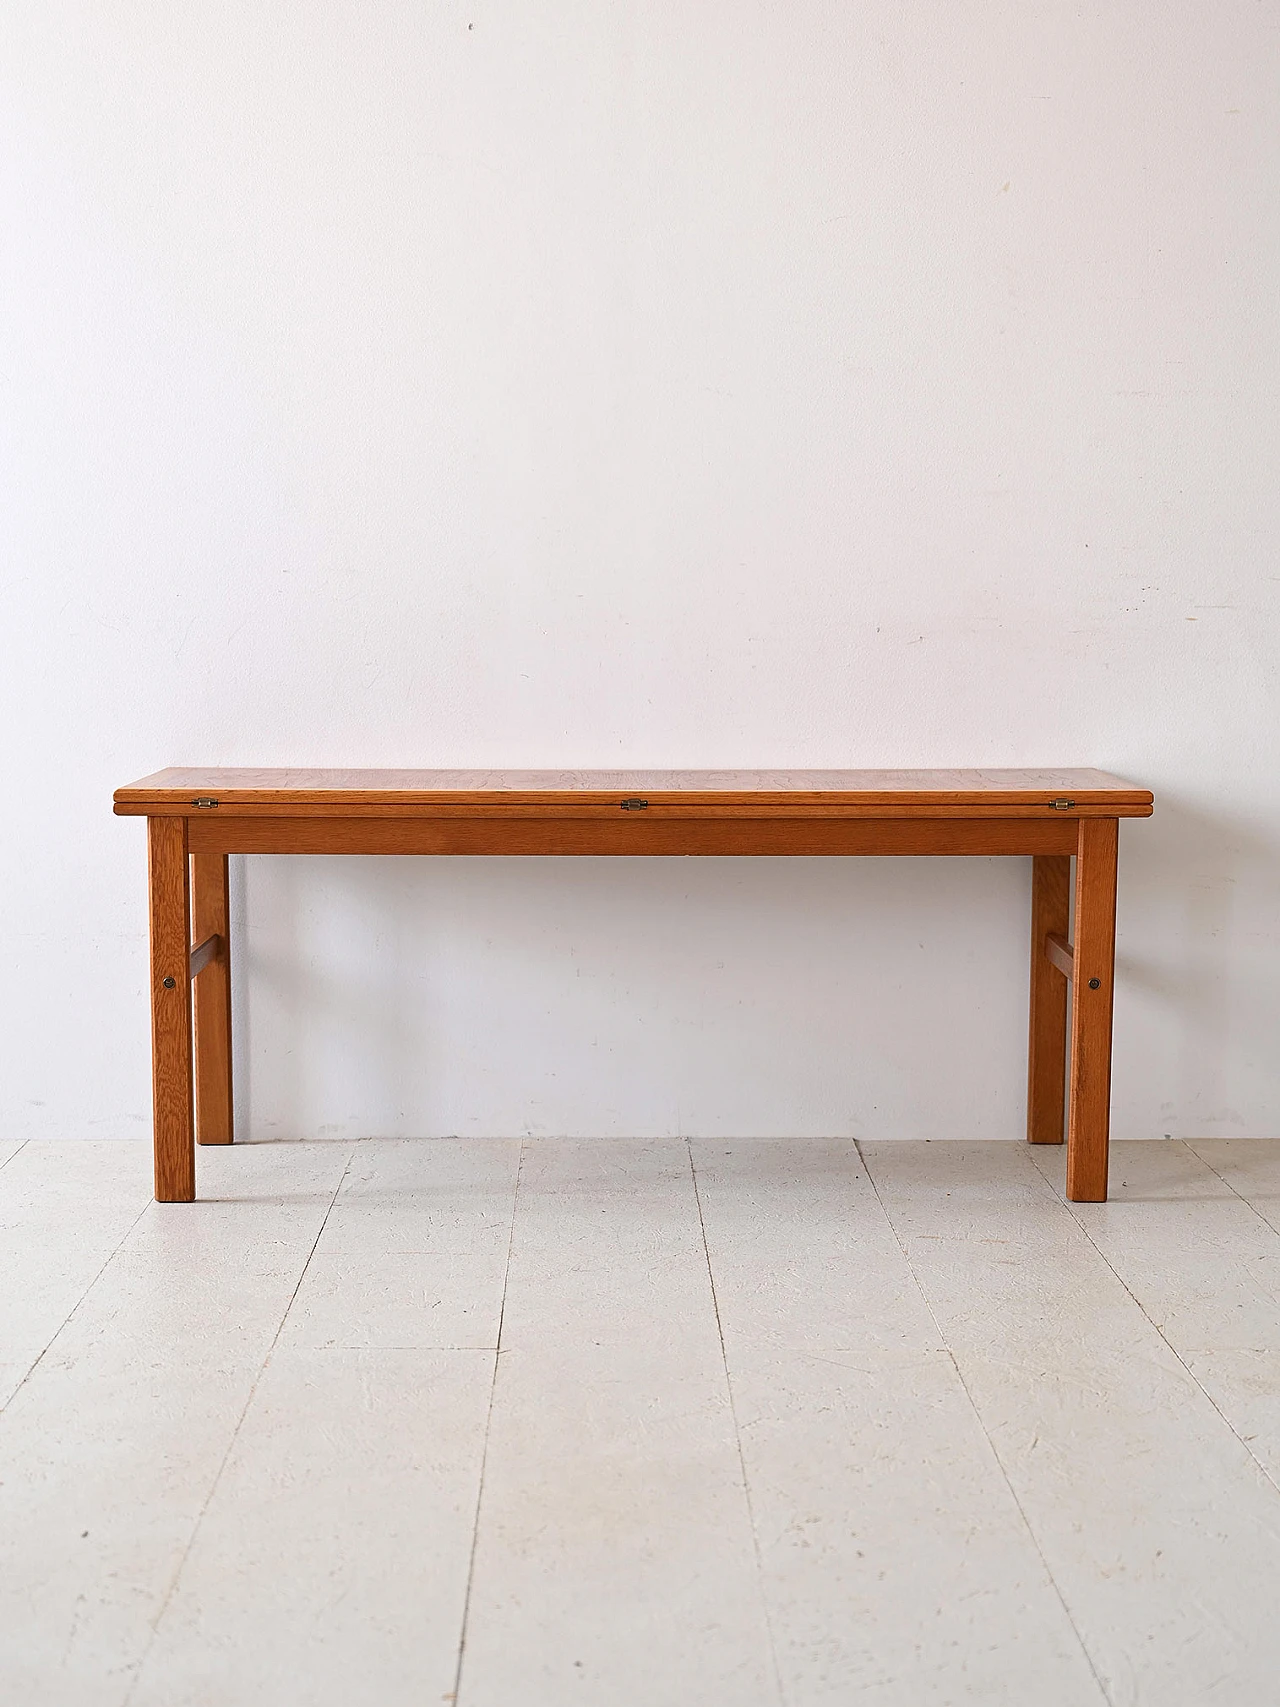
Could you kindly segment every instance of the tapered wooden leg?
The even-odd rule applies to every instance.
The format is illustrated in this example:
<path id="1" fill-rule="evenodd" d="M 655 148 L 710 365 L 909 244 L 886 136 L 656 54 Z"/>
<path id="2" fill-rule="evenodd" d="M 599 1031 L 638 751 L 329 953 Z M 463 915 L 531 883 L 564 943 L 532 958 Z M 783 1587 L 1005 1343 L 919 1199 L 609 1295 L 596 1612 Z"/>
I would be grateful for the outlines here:
<path id="1" fill-rule="evenodd" d="M 1118 830 L 1116 819 L 1081 819 L 1076 871 L 1071 1027 L 1071 1077 L 1067 1169 L 1067 1196 L 1074 1201 L 1105 1201 L 1107 1196 Z"/>
<path id="2" fill-rule="evenodd" d="M 1031 926 L 1030 1005 L 1027 1118 L 1027 1138 L 1030 1143 L 1057 1144 L 1063 1142 L 1066 1085 L 1068 986 L 1066 978 L 1045 952 L 1050 933 L 1066 940 L 1069 927 L 1070 857 L 1063 854 L 1033 857 Z"/>
<path id="3" fill-rule="evenodd" d="M 228 864 L 227 855 L 202 853 L 191 855 L 191 885 L 192 943 L 197 946 L 213 936 L 218 939 L 217 951 L 193 982 L 195 1068 L 195 1138 L 200 1145 L 229 1144 L 233 1138 L 230 955 L 229 951 Z"/>
<path id="4" fill-rule="evenodd" d="M 189 886 L 186 821 L 182 818 L 152 818 L 148 820 L 152 1000 L 154 1150 L 156 1200 L 164 1202 L 192 1201 L 194 1197 L 193 1078 L 190 983 Z"/>

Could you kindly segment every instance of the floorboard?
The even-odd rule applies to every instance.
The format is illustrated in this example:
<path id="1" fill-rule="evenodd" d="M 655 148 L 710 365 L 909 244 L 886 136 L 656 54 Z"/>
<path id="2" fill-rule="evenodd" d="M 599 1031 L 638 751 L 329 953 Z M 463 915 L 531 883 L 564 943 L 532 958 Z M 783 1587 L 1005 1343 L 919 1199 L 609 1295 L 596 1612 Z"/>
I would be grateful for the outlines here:
<path id="1" fill-rule="evenodd" d="M 152 1199 L 151 1159 L 142 1145 L 101 1142 L 63 1142 L 39 1140 L 0 1149 L 0 1413 L 4 1409 Z"/>
<path id="2" fill-rule="evenodd" d="M 1268 1609 L 1280 1572 L 1280 1508 L 1274 1488 L 1089 1234 L 1107 1220 L 1161 1216 L 1164 1206 L 1136 1201 L 1069 1207 L 1046 1178 L 1029 1146 L 922 1143 L 863 1147 L 870 1171 L 1007 1476 L 1113 1707 L 1183 1707 L 1214 1701 L 1256 1707 L 1274 1701 L 1280 1638 Z M 1171 1273 L 1184 1265 L 1184 1240 L 1170 1227 L 1163 1260 Z M 1118 1156 L 1118 1181 L 1124 1181 L 1128 1156 Z"/>
<path id="3" fill-rule="evenodd" d="M 702 1142 L 693 1150 L 768 1603 L 789 1703 L 859 1703 L 875 1707 L 938 1707 L 959 1700 L 1058 1707 L 1103 1707 L 1105 1698 L 852 1141 Z"/>
<path id="4" fill-rule="evenodd" d="M 200 1152 L 197 1204 L 153 1205 L 145 1145 L 0 1141 L 0 1506 L 0 1700 L 28 1707 L 335 1707 L 349 1703 L 623 1707 L 1014 1707 L 1275 1707 L 1280 1632 L 1272 1610 L 1280 1553 L 1280 1142 L 1116 1144 L 1112 1201 L 1072 1206 L 1062 1196 L 1062 1153 L 1015 1143 L 540 1139 L 267 1143 Z"/>
<path id="5" fill-rule="evenodd" d="M 122 1707 L 159 1616 L 345 1168 L 351 1146 L 247 1146 L 201 1159 L 202 1203 L 147 1207 L 55 1337 L 49 1349 L 0 1417 L 0 1698 L 30 1707 Z M 73 1260 L 76 1221 L 65 1198 L 60 1245 Z M 85 1170 L 83 1206 L 91 1226 L 94 1194 Z"/>
<path id="6" fill-rule="evenodd" d="M 492 1382 L 492 1352 L 277 1349 L 261 1377 L 160 1625 L 129 1707 L 226 1707 L 235 1702 L 296 1707 L 347 1707 L 358 1701 L 396 1707 L 445 1701 L 452 1690 L 479 1480 L 483 1425 Z"/>
<path id="7" fill-rule="evenodd" d="M 628 1143 L 544 1140 L 525 1146 L 482 1499 L 459 1702 L 467 1707 L 558 1707 L 567 1700 L 669 1707 L 700 1701 L 731 1707 L 778 1703 L 740 1462 L 686 1145 L 677 1139 Z"/>

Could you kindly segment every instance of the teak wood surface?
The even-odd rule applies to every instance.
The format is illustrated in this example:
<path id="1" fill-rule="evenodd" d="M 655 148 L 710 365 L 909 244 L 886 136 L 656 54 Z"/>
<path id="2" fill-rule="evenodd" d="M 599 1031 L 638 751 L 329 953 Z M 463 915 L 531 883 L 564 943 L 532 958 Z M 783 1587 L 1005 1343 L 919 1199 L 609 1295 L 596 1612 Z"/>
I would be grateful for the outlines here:
<path id="1" fill-rule="evenodd" d="M 1151 815 L 1152 794 L 1100 770 L 728 771 L 436 771 L 173 768 L 116 791 L 115 813 L 148 818 L 152 963 L 153 1080 L 156 1196 L 160 1201 L 191 1201 L 195 1190 L 194 1144 L 232 1142 L 231 982 L 227 887 L 228 854 L 625 855 L 629 856 L 1018 855 L 1032 858 L 1030 1009 L 1027 1136 L 1034 1143 L 1061 1143 L 1067 1124 L 1068 1196 L 1077 1201 L 1104 1201 L 1107 1187 L 1118 819 Z M 1073 855 L 1076 942 L 1068 944 Z"/>
<path id="2" fill-rule="evenodd" d="M 708 771 L 452 771 L 193 769 L 175 768 L 159 772 L 115 792 L 117 814 L 186 815 L 198 801 L 213 800 L 221 813 L 280 816 L 394 817 L 503 815 L 569 817 L 617 814 L 623 801 L 642 799 L 649 814 L 704 818 L 724 816 L 1042 817 L 1052 799 L 1070 799 L 1076 816 L 1149 816 L 1152 795 L 1098 770 Z"/>

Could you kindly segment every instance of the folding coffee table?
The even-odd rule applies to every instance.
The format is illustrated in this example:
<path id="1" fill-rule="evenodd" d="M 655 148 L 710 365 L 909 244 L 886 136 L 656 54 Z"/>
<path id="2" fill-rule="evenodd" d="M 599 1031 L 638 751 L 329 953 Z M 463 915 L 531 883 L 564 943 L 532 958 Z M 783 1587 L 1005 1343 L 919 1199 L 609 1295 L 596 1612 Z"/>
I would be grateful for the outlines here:
<path id="1" fill-rule="evenodd" d="M 744 771 L 431 771 L 178 768 L 159 772 L 115 792 L 115 813 L 148 819 L 151 941 L 155 1195 L 161 1201 L 191 1201 L 195 1195 L 194 1144 L 228 1144 L 233 1138 L 227 859 L 233 854 L 762 856 L 1009 855 L 1032 859 L 1028 1140 L 1060 1144 L 1067 1116 L 1067 1196 L 1076 1201 L 1105 1201 L 1107 1188 L 1118 820 L 1152 814 L 1152 794 L 1098 770 Z M 1074 857 L 1074 944 L 1068 941 Z"/>

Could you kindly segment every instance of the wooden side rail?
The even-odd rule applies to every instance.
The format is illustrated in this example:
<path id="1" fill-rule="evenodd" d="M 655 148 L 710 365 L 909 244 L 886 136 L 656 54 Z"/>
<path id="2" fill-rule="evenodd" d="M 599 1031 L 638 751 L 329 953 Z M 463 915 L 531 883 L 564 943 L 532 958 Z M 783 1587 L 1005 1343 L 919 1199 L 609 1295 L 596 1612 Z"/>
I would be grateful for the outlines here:
<path id="1" fill-rule="evenodd" d="M 1069 980 L 1073 977 L 1074 967 L 1074 954 L 1072 946 L 1056 933 L 1048 933 L 1045 942 L 1045 953 L 1054 966 Z"/>
<path id="2" fill-rule="evenodd" d="M 189 975 L 193 979 L 212 962 L 220 957 L 222 952 L 222 939 L 220 935 L 214 934 L 190 950 Z"/>

